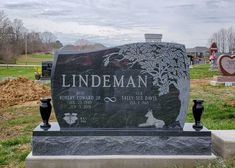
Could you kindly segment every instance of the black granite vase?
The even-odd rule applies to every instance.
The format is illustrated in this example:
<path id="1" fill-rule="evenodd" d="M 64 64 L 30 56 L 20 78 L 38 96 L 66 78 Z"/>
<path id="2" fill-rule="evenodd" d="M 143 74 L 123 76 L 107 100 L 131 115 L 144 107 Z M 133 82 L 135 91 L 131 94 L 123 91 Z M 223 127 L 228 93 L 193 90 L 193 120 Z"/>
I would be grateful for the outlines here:
<path id="1" fill-rule="evenodd" d="M 194 123 L 193 128 L 198 129 L 202 129 L 203 127 L 201 123 L 201 117 L 204 110 L 203 103 L 205 101 L 201 100 L 193 100 L 194 104 L 192 110 L 193 110 L 193 114 L 195 122 L 195 125 Z"/>
<path id="2" fill-rule="evenodd" d="M 40 112 L 43 122 L 40 126 L 40 127 L 44 129 L 48 129 L 52 126 L 49 124 L 49 120 L 51 113 L 51 111 L 52 107 L 50 102 L 51 100 L 51 98 L 41 98 L 40 101 L 41 101 L 40 106 Z"/>

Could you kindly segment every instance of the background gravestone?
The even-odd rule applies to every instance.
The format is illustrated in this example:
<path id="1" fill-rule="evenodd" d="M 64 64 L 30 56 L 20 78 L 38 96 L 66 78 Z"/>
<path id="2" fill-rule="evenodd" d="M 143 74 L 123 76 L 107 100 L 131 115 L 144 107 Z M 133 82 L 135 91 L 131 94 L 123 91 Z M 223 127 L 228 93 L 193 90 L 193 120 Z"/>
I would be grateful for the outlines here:
<path id="1" fill-rule="evenodd" d="M 212 85 L 215 85 L 222 84 L 226 86 L 230 86 L 235 85 L 235 55 L 222 55 L 218 58 L 217 62 L 219 69 L 221 73 L 221 75 L 219 76 L 214 76 L 212 81 L 211 82 Z"/>
<path id="2" fill-rule="evenodd" d="M 53 61 L 42 61 L 42 70 L 41 79 L 50 79 L 51 77 L 52 62 Z"/>
<path id="3" fill-rule="evenodd" d="M 59 125 L 63 128 L 132 128 L 145 127 L 168 128 L 183 128 L 188 105 L 189 85 L 189 76 L 188 72 L 189 62 L 183 45 L 168 43 L 137 43 L 93 52 L 83 53 L 57 52 L 53 65 L 52 78 L 52 98 L 55 111 Z"/>
<path id="4" fill-rule="evenodd" d="M 235 55 L 231 56 L 232 55 L 221 55 L 218 60 L 219 67 L 220 73 L 221 71 L 222 75 L 227 76 L 235 76 Z"/>

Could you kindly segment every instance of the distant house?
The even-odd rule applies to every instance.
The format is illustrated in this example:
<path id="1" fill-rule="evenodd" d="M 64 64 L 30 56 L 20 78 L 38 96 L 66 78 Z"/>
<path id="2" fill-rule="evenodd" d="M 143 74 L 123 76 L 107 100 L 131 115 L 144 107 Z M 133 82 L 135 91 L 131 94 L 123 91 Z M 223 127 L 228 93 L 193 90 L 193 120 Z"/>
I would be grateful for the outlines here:
<path id="1" fill-rule="evenodd" d="M 208 61 L 209 53 L 209 49 L 207 47 L 197 46 L 198 47 L 190 48 L 186 49 L 187 54 L 191 56 L 192 58 L 193 65 L 194 64 L 203 64 L 207 62 Z"/>

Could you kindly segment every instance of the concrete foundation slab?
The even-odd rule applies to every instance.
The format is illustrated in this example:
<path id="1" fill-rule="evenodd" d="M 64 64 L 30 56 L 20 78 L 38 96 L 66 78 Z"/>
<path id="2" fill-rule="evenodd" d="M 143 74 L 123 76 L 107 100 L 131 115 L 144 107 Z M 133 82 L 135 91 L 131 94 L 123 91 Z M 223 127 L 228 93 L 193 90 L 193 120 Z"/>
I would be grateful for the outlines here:
<path id="1" fill-rule="evenodd" d="M 226 82 L 223 82 L 213 81 L 214 80 L 210 81 L 210 85 L 215 86 L 227 86 L 225 85 L 230 86 L 235 86 L 235 82 L 228 82 L 230 81 Z"/>
<path id="2" fill-rule="evenodd" d="M 235 76 L 214 76 L 212 81 L 210 81 L 210 84 L 214 86 L 224 85 L 225 86 L 234 86 L 235 84 Z"/>
<path id="3" fill-rule="evenodd" d="M 190 168 L 194 167 L 197 165 L 205 165 L 211 163 L 215 161 L 217 157 L 214 154 L 201 156 L 195 155 L 110 155 L 88 156 L 68 156 L 70 155 L 64 156 L 33 156 L 31 152 L 26 159 L 26 168 L 71 168 L 121 168 L 165 168 L 179 166 L 177 167 Z"/>
<path id="4" fill-rule="evenodd" d="M 235 130 L 213 130 L 212 133 L 212 147 L 215 152 L 224 158 L 229 158 L 235 156 Z"/>

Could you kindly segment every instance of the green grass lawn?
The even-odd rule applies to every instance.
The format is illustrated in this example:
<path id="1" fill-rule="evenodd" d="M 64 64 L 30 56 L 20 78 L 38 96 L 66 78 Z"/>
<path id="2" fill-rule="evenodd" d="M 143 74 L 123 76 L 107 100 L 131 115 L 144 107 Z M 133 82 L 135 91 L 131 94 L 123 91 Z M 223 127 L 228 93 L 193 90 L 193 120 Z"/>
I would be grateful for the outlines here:
<path id="1" fill-rule="evenodd" d="M 0 78 L 3 77 L 7 77 L 12 76 L 10 77 L 24 76 L 30 79 L 34 79 L 34 68 L 32 67 L 0 67 Z M 203 65 L 195 65 L 194 68 L 190 69 L 190 79 L 199 79 L 210 78 L 214 76 L 214 75 L 218 75 L 220 73 L 217 71 L 209 71 L 209 65 L 207 64 Z M 32 57 L 38 57 L 40 58 L 45 56 L 43 55 L 44 56 L 37 54 L 33 54 Z M 48 55 L 47 55 L 48 58 L 52 56 Z M 40 65 L 38 61 L 37 63 L 39 65 Z"/>
<path id="2" fill-rule="evenodd" d="M 190 68 L 190 79 L 199 79 L 210 78 L 216 75 L 219 75 L 219 72 L 217 71 L 211 71 L 209 70 L 210 66 L 209 64 L 203 64 L 201 65 L 193 65 L 193 68 Z"/>
<path id="3" fill-rule="evenodd" d="M 41 54 L 35 53 L 30 55 L 32 56 L 30 57 L 35 58 L 43 59 L 47 59 L 51 60 L 52 58 L 52 54 Z"/>
<path id="4" fill-rule="evenodd" d="M 33 105 L 20 105 L 2 108 L 0 108 L 0 167 L 13 168 L 23 168 L 25 159 L 31 150 L 32 130 L 42 121 L 39 112 L 38 103 Z M 209 82 L 213 75 L 217 75 L 218 71 L 209 71 L 209 65 L 195 65 L 194 68 L 190 69 L 190 76 L 191 80 L 190 91 L 189 108 L 187 116 L 187 122 L 193 122 L 192 107 L 192 99 L 203 99 L 205 109 L 202 117 L 202 121 L 205 126 L 210 129 L 235 129 L 235 87 L 214 86 L 210 86 Z M 33 80 L 34 72 L 33 66 L 29 68 L 21 67 L 9 67 L 9 69 L 0 67 L 0 77 L 13 76 L 25 76 Z M 219 168 L 223 167 L 230 168 L 235 168 L 235 158 L 223 161 L 218 160 L 216 164 L 209 167 L 211 168 Z M 51 118 L 51 121 L 56 121 L 55 116 L 53 111 Z"/>
<path id="5" fill-rule="evenodd" d="M 190 68 L 190 79 L 191 79 L 189 107 L 187 118 L 187 122 L 193 122 L 192 108 L 193 104 L 193 99 L 204 99 L 204 113 L 202 117 L 202 121 L 205 126 L 210 129 L 235 129 L 235 87 L 215 86 L 211 86 L 209 83 L 213 76 L 220 75 L 218 71 L 209 71 L 209 64 L 203 65 L 194 65 L 194 68 Z"/>
<path id="6" fill-rule="evenodd" d="M 193 102 L 192 104 L 193 99 L 202 99 L 205 101 L 204 104 L 204 113 L 202 117 L 202 121 L 205 126 L 210 129 L 235 129 L 235 87 L 212 86 L 207 83 L 204 83 L 200 85 L 195 84 L 191 81 L 191 86 L 189 108 L 187 119 L 188 122 L 193 122 L 192 108 L 193 104 Z"/>
<path id="7" fill-rule="evenodd" d="M 24 167 L 24 161 L 28 154 L 31 149 L 31 144 L 30 146 L 31 138 L 31 134 L 33 127 L 37 124 L 33 124 L 40 118 L 38 114 L 32 113 L 37 109 L 34 107 L 29 107 L 27 108 L 23 107 L 19 108 L 15 107 L 9 107 L 11 108 L 1 109 L 1 115 L 5 111 L 10 114 L 9 115 L 5 117 L 9 119 L 3 119 L 0 123 L 1 136 L 2 138 L 0 141 L 0 165 L 7 165 L 10 167 Z M 18 117 L 16 117 L 12 116 L 14 115 Z M 20 115 L 17 113 L 21 113 Z"/>
<path id="8" fill-rule="evenodd" d="M 15 77 L 22 76 L 26 77 L 30 79 L 34 79 L 34 67 L 0 67 L 0 79 L 6 77 Z M 53 58 L 54 57 L 50 54 L 40 54 L 36 53 L 34 54 L 28 54 L 28 58 L 27 59 L 25 55 L 18 56 L 16 63 L 21 65 L 25 65 L 27 61 L 27 65 L 34 65 L 41 66 L 41 62 L 44 61 L 51 61 Z"/>
<path id="9" fill-rule="evenodd" d="M 17 77 L 22 76 L 26 77 L 30 79 L 34 79 L 34 67 L 7 67 L 9 68 L 5 67 L 0 67 L 0 80 L 1 78 L 10 77 Z"/>
<path id="10" fill-rule="evenodd" d="M 36 53 L 32 54 L 28 54 L 26 58 L 26 55 L 22 55 L 17 58 L 16 63 L 17 64 L 26 64 L 26 61 L 28 65 L 41 65 L 41 62 L 44 61 L 49 61 L 53 60 L 53 58 L 52 54 L 43 54 Z"/>
<path id="11" fill-rule="evenodd" d="M 25 168 L 25 162 L 24 164 L 25 159 L 31 150 L 32 130 L 41 122 L 41 118 L 39 112 L 37 103 L 32 106 L 15 106 L 4 108 L 0 108 L 0 118 L 1 116 L 0 127 L 0 167 L 21 168 Z M 51 120 L 55 120 L 54 112 L 51 117 Z"/>

